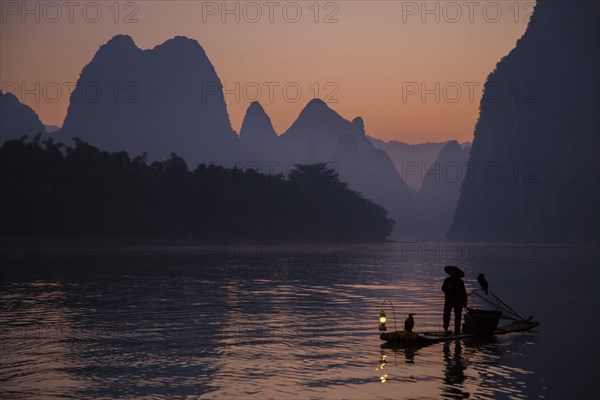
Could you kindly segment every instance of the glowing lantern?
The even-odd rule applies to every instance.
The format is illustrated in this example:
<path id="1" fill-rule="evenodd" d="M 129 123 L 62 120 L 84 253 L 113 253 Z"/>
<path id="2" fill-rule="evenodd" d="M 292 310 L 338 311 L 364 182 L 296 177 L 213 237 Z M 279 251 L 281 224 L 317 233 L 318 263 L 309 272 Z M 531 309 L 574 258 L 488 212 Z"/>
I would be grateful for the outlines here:
<path id="1" fill-rule="evenodd" d="M 381 310 L 380 316 L 379 319 L 380 324 L 379 325 L 379 330 L 382 331 L 386 331 L 386 327 L 385 325 L 387 321 L 386 315 L 384 310 Z"/>

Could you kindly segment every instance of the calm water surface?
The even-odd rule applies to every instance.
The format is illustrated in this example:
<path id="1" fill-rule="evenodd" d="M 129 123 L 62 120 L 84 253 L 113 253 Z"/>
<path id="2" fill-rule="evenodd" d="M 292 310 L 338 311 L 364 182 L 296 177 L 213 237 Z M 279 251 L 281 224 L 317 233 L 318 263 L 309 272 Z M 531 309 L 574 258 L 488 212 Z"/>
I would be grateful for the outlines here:
<path id="1" fill-rule="evenodd" d="M 261 245 L 215 248 L 80 248 L 4 250 L 1 259 L 0 308 L 0 398 L 155 398 L 171 396 L 210 399 L 248 398 L 273 399 L 298 398 L 482 398 L 598 398 L 599 348 L 599 297 L 598 248 L 531 245 L 463 245 L 398 243 L 378 245 L 329 246 L 319 245 L 287 246 Z M 476 272 L 484 272 L 495 292 L 525 316 L 532 315 L 542 323 L 536 331 L 408 349 L 382 349 L 377 325 L 384 298 L 393 301 L 399 327 L 409 312 L 416 313 L 416 329 L 438 329 L 441 321 L 443 265 L 458 264 L 465 270 L 467 288 L 475 289 Z M 394 327 L 391 307 L 386 303 L 390 327 Z"/>

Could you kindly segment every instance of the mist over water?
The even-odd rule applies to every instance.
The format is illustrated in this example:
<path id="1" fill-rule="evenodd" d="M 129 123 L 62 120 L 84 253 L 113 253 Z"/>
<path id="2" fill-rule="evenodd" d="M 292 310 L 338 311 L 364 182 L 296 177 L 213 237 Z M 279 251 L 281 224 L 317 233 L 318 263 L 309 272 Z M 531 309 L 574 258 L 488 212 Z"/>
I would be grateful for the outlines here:
<path id="1" fill-rule="evenodd" d="M 61 252 L 50 251 L 28 258 L 33 252 L 3 251 L 0 286 L 0 398 L 141 398 L 175 396 L 218 398 L 595 398 L 599 393 L 593 379 L 599 372 L 598 263 L 598 248 L 581 246 L 429 244 L 415 243 L 394 243 L 371 245 L 244 246 L 223 248 L 146 248 Z M 407 349 L 382 349 L 377 327 L 380 308 L 387 309 L 390 330 L 394 324 L 392 309 L 382 300 L 391 299 L 399 328 L 409 312 L 416 313 L 416 330 L 438 329 L 441 323 L 443 267 L 449 260 L 465 269 L 467 290 L 477 289 L 476 273 L 485 272 L 492 290 L 525 317 L 532 315 L 542 323 L 535 331 Z M 456 248 L 462 251 L 460 260 L 456 258 Z"/>

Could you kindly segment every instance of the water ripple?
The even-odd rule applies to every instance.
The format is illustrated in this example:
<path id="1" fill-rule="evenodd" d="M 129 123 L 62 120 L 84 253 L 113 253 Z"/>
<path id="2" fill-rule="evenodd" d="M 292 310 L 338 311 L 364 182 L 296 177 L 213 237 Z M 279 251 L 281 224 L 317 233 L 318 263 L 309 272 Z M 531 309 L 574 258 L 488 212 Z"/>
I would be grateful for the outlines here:
<path id="1" fill-rule="evenodd" d="M 368 252 L 366 247 L 318 262 L 292 259 L 277 259 L 266 262 L 231 261 L 214 263 L 192 258 L 140 256 L 133 265 L 87 264 L 42 266 L 36 265 L 3 266 L 0 296 L 1 343 L 0 388 L 1 398 L 153 398 L 170 397 L 291 399 L 298 398 L 508 398 L 515 399 L 546 396 L 551 379 L 536 372 L 558 340 L 550 334 L 529 333 L 403 349 L 382 349 L 377 330 L 379 310 L 387 309 L 390 327 L 395 323 L 387 299 L 392 299 L 399 328 L 409 312 L 416 313 L 416 330 L 439 329 L 443 299 L 440 289 L 444 277 L 440 265 L 401 262 L 390 244 Z M 511 265 L 467 266 L 467 285 L 474 286 L 473 272 L 483 270 L 512 297 L 519 311 L 543 313 L 546 291 L 557 285 L 552 274 L 544 279 L 545 288 L 526 296 L 507 281 L 505 272 L 510 269 L 512 278 L 521 279 L 523 272 Z M 593 307 L 593 303 L 575 297 L 571 302 L 579 307 Z M 588 350 L 591 360 L 597 353 L 597 345 Z M 591 321 L 590 330 L 597 329 L 597 319 Z M 598 272 L 589 272 L 590 283 Z"/>

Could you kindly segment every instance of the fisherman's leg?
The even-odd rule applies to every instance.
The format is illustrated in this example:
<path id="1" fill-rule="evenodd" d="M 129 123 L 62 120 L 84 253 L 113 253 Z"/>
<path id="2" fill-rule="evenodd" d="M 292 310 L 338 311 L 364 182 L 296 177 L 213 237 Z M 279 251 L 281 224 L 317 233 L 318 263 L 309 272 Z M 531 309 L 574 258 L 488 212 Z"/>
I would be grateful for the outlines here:
<path id="1" fill-rule="evenodd" d="M 462 306 L 456 306 L 454 307 L 455 319 L 455 327 L 454 332 L 455 334 L 459 334 L 461 330 L 462 308 Z"/>
<path id="2" fill-rule="evenodd" d="M 443 323 L 443 327 L 445 331 L 448 329 L 450 322 L 451 317 L 452 305 L 447 302 L 444 304 Z"/>

